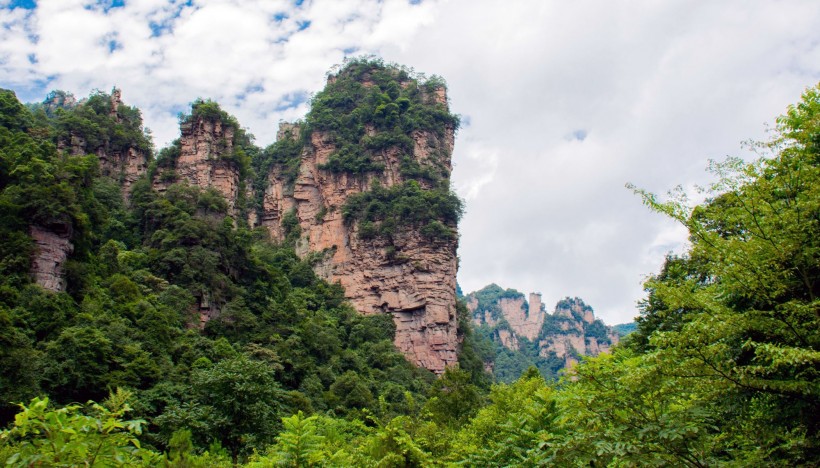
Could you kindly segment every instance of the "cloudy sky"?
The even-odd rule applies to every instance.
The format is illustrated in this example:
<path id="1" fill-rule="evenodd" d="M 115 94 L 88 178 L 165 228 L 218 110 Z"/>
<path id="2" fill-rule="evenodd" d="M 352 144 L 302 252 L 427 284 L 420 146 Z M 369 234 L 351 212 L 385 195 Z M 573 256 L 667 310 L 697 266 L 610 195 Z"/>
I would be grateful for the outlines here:
<path id="1" fill-rule="evenodd" d="M 628 321 L 636 314 L 635 303 L 642 297 L 641 280 L 658 269 L 667 251 L 681 251 L 686 231 L 643 207 L 639 199 L 623 186 L 627 182 L 661 193 L 679 184 L 689 187 L 710 180 L 704 169 L 708 160 L 732 156 L 752 157 L 740 147 L 743 140 L 765 138 L 766 127 L 820 77 L 820 9 L 815 1 L 632 1 L 335 0 L 319 1 L 143 0 L 0 0 L 0 87 L 13 89 L 25 102 L 41 101 L 50 89 L 64 89 L 81 97 L 96 89 L 122 88 L 125 102 L 140 107 L 159 148 L 177 136 L 177 115 L 198 97 L 215 99 L 255 135 L 260 146 L 272 143 L 278 122 L 304 117 L 309 97 L 323 87 L 326 72 L 349 55 L 374 54 L 447 79 L 452 110 L 463 117 L 454 155 L 454 187 L 467 203 L 461 227 L 459 282 L 466 293 L 493 282 L 525 292 L 539 291 L 549 307 L 564 296 L 581 296 L 608 324 Z"/>

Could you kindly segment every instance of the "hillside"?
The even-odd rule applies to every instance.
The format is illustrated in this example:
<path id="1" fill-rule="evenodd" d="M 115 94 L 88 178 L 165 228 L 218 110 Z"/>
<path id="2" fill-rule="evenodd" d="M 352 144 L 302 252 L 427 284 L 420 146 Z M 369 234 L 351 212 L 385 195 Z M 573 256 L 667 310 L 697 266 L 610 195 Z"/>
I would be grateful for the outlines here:
<path id="1" fill-rule="evenodd" d="M 613 329 L 594 317 L 593 309 L 578 298 L 565 298 L 557 303 L 552 313 L 548 313 L 539 293 L 530 293 L 528 302 L 523 294 L 513 289 L 504 289 L 492 283 L 478 291 L 467 294 L 465 300 L 477 334 L 493 342 L 492 351 L 485 355 L 485 365 L 499 381 L 510 382 L 516 380 L 530 366 L 536 366 L 546 378 L 555 379 L 560 370 L 572 367 L 583 356 L 594 356 L 607 351 L 619 341 L 619 336 Z"/>
<path id="2" fill-rule="evenodd" d="M 419 81 L 401 68 L 359 60 L 332 76 L 304 122 L 284 126 L 278 142 L 260 149 L 236 120 L 212 101 L 198 100 L 180 120 L 180 138 L 154 155 L 138 109 L 124 104 L 119 89 L 78 100 L 64 91 L 52 92 L 44 103 L 23 106 L 9 90 L 0 94 L 2 152 L 0 248 L 0 307 L 3 347 L 0 353 L 0 423 L 7 424 L 18 408 L 12 404 L 45 392 L 54 404 L 103 399 L 111 388 L 128 388 L 137 414 L 149 422 L 143 440 L 158 447 L 166 447 L 175 431 L 187 427 L 197 447 L 217 441 L 235 457 L 272 442 L 284 415 L 300 411 L 354 415 L 381 402 L 383 415 L 404 412 L 409 398 L 424 402 L 436 374 L 458 362 L 459 339 L 455 294 L 455 254 L 460 202 L 449 190 L 449 163 L 457 120 L 448 110 L 442 81 Z"/>

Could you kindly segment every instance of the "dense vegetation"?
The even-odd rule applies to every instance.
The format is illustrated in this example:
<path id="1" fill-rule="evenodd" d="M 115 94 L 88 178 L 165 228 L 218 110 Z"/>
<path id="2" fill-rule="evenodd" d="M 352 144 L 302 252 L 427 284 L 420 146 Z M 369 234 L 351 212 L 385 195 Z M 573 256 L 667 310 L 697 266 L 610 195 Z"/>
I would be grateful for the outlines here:
<path id="1" fill-rule="evenodd" d="M 388 238 L 405 231 L 406 226 L 416 227 L 423 236 L 432 239 L 456 239 L 455 225 L 463 213 L 460 199 L 450 191 L 448 185 L 444 184 L 434 189 L 425 189 L 413 180 L 388 188 L 383 188 L 377 181 L 369 191 L 350 196 L 342 210 L 345 221 L 359 220 L 358 231 L 359 238 L 366 239 L 381 236 Z"/>
<path id="2" fill-rule="evenodd" d="M 465 464 L 469 466 L 817 466 L 820 462 L 818 437 L 820 329 L 820 86 L 813 88 L 778 121 L 776 138 L 760 147 L 771 150 L 771 156 L 749 163 L 734 159 L 713 166 L 718 179 L 705 203 L 691 208 L 683 196 L 664 203 L 639 190 L 647 204 L 683 223 L 691 233 L 689 252 L 668 259 L 662 271 L 648 281 L 637 329 L 614 352 L 580 362 L 563 380 L 547 383 L 534 367 L 512 383 L 482 389 L 480 347 L 467 332 L 462 366 L 438 378 L 410 366 L 392 347 L 392 321 L 388 316 L 362 317 L 345 304 L 339 288 L 322 281 L 287 246 L 271 245 L 261 235 L 225 218 L 226 204 L 214 193 L 177 184 L 157 195 L 145 180 L 135 186 L 130 206 L 124 207 L 117 183 L 98 176 L 96 157 L 59 154 L 55 148 L 59 130 L 57 118 L 22 106 L 10 91 L 0 92 L 0 402 L 0 459 L 8 466 L 265 466 L 431 466 Z M 67 230 L 77 246 L 69 264 L 67 293 L 49 293 L 29 283 L 30 222 Z M 199 315 L 216 302 L 223 312 L 200 329 Z M 469 319 L 460 305 L 460 324 Z"/>
<path id="3" fill-rule="evenodd" d="M 445 104 L 436 102 L 434 98 L 437 90 L 444 87 L 444 83 L 438 78 L 425 79 L 409 70 L 395 65 L 386 66 L 381 60 L 364 58 L 347 62 L 342 70 L 329 81 L 327 87 L 315 96 L 311 103 L 311 110 L 307 117 L 308 131 L 317 130 L 329 135 L 337 151 L 331 155 L 324 168 L 332 172 L 344 172 L 360 174 L 382 170 L 384 166 L 382 151 L 393 147 L 406 156 L 404 163 L 407 171 L 416 171 L 416 176 L 438 180 L 449 175 L 440 168 L 444 161 L 434 161 L 440 167 L 421 171 L 411 157 L 414 143 L 411 135 L 417 131 L 427 131 L 442 137 L 446 128 L 457 130 L 459 123 L 458 117 L 449 113 Z"/>
<path id="4" fill-rule="evenodd" d="M 145 446 L 166 451 L 179 431 L 199 449 L 216 444 L 236 459 L 271 444 L 281 428 L 281 417 L 301 410 L 361 419 L 370 414 L 388 418 L 426 400 L 434 376 L 409 364 L 392 344 L 394 326 L 390 316 L 362 317 L 343 301 L 342 289 L 319 280 L 308 264 L 298 259 L 290 248 L 269 243 L 264 233 L 251 231 L 227 217 L 227 203 L 217 192 L 174 183 L 162 194 L 153 191 L 147 178 L 134 184 L 129 207 L 124 205 L 118 183 L 99 175 L 96 155 L 70 156 L 57 152 L 62 121 L 71 120 L 90 126 L 102 113 L 89 117 L 84 104 L 58 109 L 52 118 L 37 115 L 18 102 L 12 92 L 0 93 L 2 153 L 0 267 L 0 420 L 7 425 L 19 402 L 47 393 L 50 404 L 63 405 L 78 401 L 103 400 L 111 389 L 126 388 L 134 415 L 143 420 L 140 439 Z M 30 283 L 29 264 L 33 246 L 27 231 L 31 223 L 64 230 L 76 246 L 67 268 L 67 293 L 50 293 Z M 223 116 L 216 105 L 196 103 L 192 112 L 215 111 L 219 120 Z M 200 330 L 200 314 L 209 314 L 216 306 L 222 312 Z M 82 421 L 78 406 L 59 413 Z M 44 413 L 43 400 L 32 407 Z M 83 137 L 79 123 L 72 132 Z"/>
<path id="5" fill-rule="evenodd" d="M 341 209 L 347 223 L 357 223 L 361 239 L 383 238 L 392 243 L 393 236 L 410 228 L 418 229 L 422 235 L 430 239 L 452 240 L 456 238 L 455 226 L 463 211 L 461 200 L 450 189 L 447 156 L 435 149 L 423 162 L 413 158 L 414 139 L 424 131 L 433 148 L 440 147 L 447 131 L 457 131 L 459 118 L 448 111 L 446 104 L 436 100 L 436 93 L 444 89 L 444 81 L 436 77 L 427 78 L 395 64 L 388 65 L 377 59 L 363 58 L 348 61 L 341 70 L 330 78 L 326 87 L 314 97 L 307 118 L 278 141 L 264 150 L 255 164 L 257 174 L 268 174 L 270 168 L 276 166 L 287 183 L 292 186 L 297 176 L 303 150 L 312 132 L 320 132 L 336 150 L 320 168 L 335 174 L 343 173 L 367 179 L 368 174 L 381 173 L 385 168 L 388 151 L 400 162 L 401 182 L 390 188 L 383 188 L 375 177 L 370 190 L 350 198 Z M 261 194 L 268 181 L 257 178 L 257 193 Z"/>

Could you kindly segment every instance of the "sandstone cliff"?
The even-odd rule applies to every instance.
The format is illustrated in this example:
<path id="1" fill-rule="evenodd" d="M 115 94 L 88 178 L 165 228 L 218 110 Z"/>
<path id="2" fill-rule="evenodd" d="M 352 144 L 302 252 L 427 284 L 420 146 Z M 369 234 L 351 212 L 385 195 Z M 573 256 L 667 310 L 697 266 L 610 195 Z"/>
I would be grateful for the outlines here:
<path id="1" fill-rule="evenodd" d="M 578 298 L 567 298 L 558 302 L 553 315 L 545 326 L 539 342 L 540 355 L 545 357 L 553 354 L 564 361 L 567 368 L 577 361 L 580 356 L 596 356 L 601 353 L 610 351 L 611 346 L 618 343 L 619 337 L 615 331 L 594 317 L 593 309 Z"/>
<path id="2" fill-rule="evenodd" d="M 354 174 L 323 169 L 339 149 L 328 132 L 312 131 L 301 152 L 298 172 L 293 182 L 276 165 L 270 173 L 259 219 L 260 224 L 267 227 L 274 239 L 284 240 L 293 229 L 283 222 L 288 215 L 296 218 L 299 235 L 295 242 L 298 255 L 315 255 L 317 273 L 330 282 L 338 282 L 344 287 L 346 296 L 358 311 L 365 314 L 391 313 L 397 328 L 395 343 L 411 362 L 438 373 L 457 361 L 458 344 L 455 302 L 457 259 L 457 239 L 429 239 L 416 227 L 405 228 L 387 238 L 362 236 L 357 225 L 344 219 L 343 208 L 352 196 L 369 191 L 375 181 L 386 190 L 408 181 L 402 170 L 408 156 L 420 164 L 428 164 L 435 158 L 448 178 L 454 141 L 454 128 L 448 127 L 441 132 L 415 131 L 411 133 L 412 147 L 410 154 L 405 154 L 397 146 L 390 146 L 373 154 L 374 163 L 383 169 L 365 174 Z M 301 138 L 298 127 L 286 124 L 280 128 L 280 138 Z M 447 106 L 445 91 L 441 89 L 428 98 L 432 105 Z M 368 137 L 377 137 L 380 133 L 370 125 L 366 130 Z M 365 80 L 364 87 L 375 86 Z"/>
<path id="3" fill-rule="evenodd" d="M 74 129 L 69 125 L 65 134 L 57 139 L 58 150 L 72 155 L 95 154 L 99 159 L 101 174 L 120 182 L 125 200 L 129 198 L 132 186 L 147 170 L 150 156 L 150 144 L 142 133 L 142 121 L 137 110 L 124 105 L 120 90 L 115 87 L 110 95 L 98 94 L 89 99 L 76 104 L 71 96 L 55 95 L 52 100 L 59 99 L 59 103 L 47 101 L 43 104 L 47 110 L 59 107 L 91 107 L 86 113 L 97 126 L 96 130 L 89 131 L 88 126 Z M 105 108 L 97 105 L 97 101 L 103 101 Z"/>
<path id="4" fill-rule="evenodd" d="M 411 362 L 437 373 L 456 363 L 459 344 L 456 313 L 457 215 L 447 217 L 440 214 L 460 211 L 460 207 L 444 209 L 437 205 L 458 200 L 449 191 L 449 179 L 457 118 L 449 113 L 444 85 L 434 83 L 422 85 L 404 71 L 387 68 L 368 67 L 340 72 L 328 79 L 328 89 L 314 98 L 314 107 L 303 124 L 281 124 L 277 142 L 254 159 L 255 181 L 243 175 L 240 131 L 235 121 L 211 102 L 195 102 L 192 114 L 181 122 L 181 137 L 171 148 L 161 151 L 152 183 L 155 190 L 163 191 L 177 181 L 218 191 L 228 202 L 228 214 L 252 227 L 264 226 L 274 241 L 292 243 L 298 255 L 311 261 L 317 274 L 328 281 L 341 283 L 351 304 L 362 314 L 391 314 L 396 326 L 395 345 Z M 388 219 L 393 202 L 376 200 L 359 214 L 350 204 L 379 196 L 396 196 L 408 213 Z M 199 305 L 203 323 L 218 313 L 218 306 L 207 301 L 204 292 Z M 256 200 L 254 209 L 242 211 L 243 200 Z M 432 192 L 437 198 L 431 202 L 425 195 Z"/>
<path id="5" fill-rule="evenodd" d="M 127 201 L 133 185 L 147 170 L 151 145 L 144 131 L 139 110 L 123 104 L 120 90 L 115 88 L 110 95 L 98 92 L 78 103 L 71 94 L 58 91 L 52 92 L 39 108 L 55 121 L 57 153 L 73 156 L 92 154 L 98 157 L 100 173 L 118 182 L 121 186 L 123 198 Z M 65 289 L 64 267 L 67 259 L 74 250 L 72 235 L 74 231 L 74 220 L 58 217 L 30 225 L 29 232 L 35 245 L 31 263 L 31 274 L 36 283 L 48 290 L 61 291 Z"/>
<path id="6" fill-rule="evenodd" d="M 154 189 L 162 192 L 173 183 L 182 182 L 205 189 L 212 188 L 222 195 L 228 204 L 228 215 L 237 217 L 237 205 L 243 181 L 240 177 L 240 168 L 233 158 L 235 154 L 235 140 L 237 128 L 225 119 L 211 118 L 194 113 L 190 118 L 180 124 L 180 139 L 175 143 L 178 154 L 174 154 L 175 159 L 170 166 L 159 172 L 153 181 Z"/>
<path id="7" fill-rule="evenodd" d="M 74 248 L 70 239 L 71 235 L 71 227 L 67 224 L 59 224 L 46 227 L 32 224 L 29 228 L 29 233 L 34 241 L 35 247 L 31 267 L 31 273 L 36 284 L 47 290 L 57 292 L 65 290 L 64 266 L 68 256 L 72 253 Z"/>
<path id="8" fill-rule="evenodd" d="M 578 298 L 567 298 L 559 301 L 552 314 L 547 313 L 541 301 L 541 294 L 531 293 L 527 303 L 523 294 L 511 289 L 505 290 L 495 285 L 491 285 L 481 290 L 466 295 L 466 304 L 472 315 L 473 323 L 489 333 L 490 337 L 498 342 L 508 350 L 560 361 L 561 367 L 569 367 L 578 360 L 580 356 L 594 356 L 607 351 L 618 342 L 618 335 L 594 316 L 593 310 Z"/>

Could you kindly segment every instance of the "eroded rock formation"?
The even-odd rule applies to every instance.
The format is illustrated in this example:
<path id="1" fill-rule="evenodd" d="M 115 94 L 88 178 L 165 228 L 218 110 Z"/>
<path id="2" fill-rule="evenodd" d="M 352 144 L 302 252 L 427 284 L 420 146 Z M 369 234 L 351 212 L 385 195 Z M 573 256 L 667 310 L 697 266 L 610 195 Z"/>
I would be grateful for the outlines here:
<path id="1" fill-rule="evenodd" d="M 235 128 L 219 119 L 208 119 L 194 115 L 191 119 L 180 124 L 179 154 L 171 171 L 161 171 L 154 181 L 154 188 L 159 191 L 164 191 L 171 183 L 184 182 L 204 189 L 211 188 L 220 193 L 228 203 L 228 214 L 235 217 L 237 213 L 236 207 L 241 186 L 240 171 L 233 159 Z"/>
<path id="2" fill-rule="evenodd" d="M 447 124 L 435 131 L 413 130 L 406 134 L 412 150 L 407 152 L 396 145 L 387 145 L 371 154 L 380 169 L 363 172 L 328 170 L 326 165 L 337 151 L 338 136 L 315 128 L 303 136 L 300 124 L 280 124 L 278 140 L 295 139 L 301 146 L 296 165 L 285 167 L 280 160 L 274 160 L 266 177 L 263 193 L 242 193 L 244 182 L 233 158 L 236 128 L 222 120 L 198 116 L 196 110 L 181 124 L 181 138 L 172 161 L 162 163 L 153 181 L 155 190 L 164 191 L 173 183 L 185 182 L 198 187 L 216 189 L 228 202 L 230 215 L 236 216 L 239 195 L 262 202 L 248 213 L 248 225 L 267 227 L 273 240 L 293 242 L 298 256 L 310 257 L 317 274 L 328 281 L 340 283 L 354 308 L 364 314 L 392 314 L 396 327 L 395 344 L 411 362 L 437 373 L 456 363 L 459 344 L 456 313 L 457 235 L 446 238 L 423 236 L 418 226 L 405 226 L 388 237 L 360 236 L 358 223 L 343 219 L 343 208 L 350 197 L 369 191 L 375 182 L 387 189 L 409 181 L 403 170 L 409 157 L 417 167 L 433 167 L 446 183 L 449 178 L 455 130 Z M 431 89 L 419 90 L 423 103 L 447 112 L 447 98 L 443 88 Z M 200 305 L 202 323 L 212 318 L 214 305 Z M 377 137 L 380 131 L 371 123 L 365 127 L 366 137 Z M 365 77 L 360 82 L 366 89 L 377 85 Z M 433 182 L 420 180 L 422 189 L 431 189 Z M 408 78 L 399 84 L 404 90 L 412 80 Z"/>
<path id="3" fill-rule="evenodd" d="M 350 196 L 369 190 L 375 180 L 386 188 L 405 182 L 401 172 L 403 154 L 396 148 L 389 148 L 376 155 L 385 168 L 381 172 L 364 175 L 330 172 L 321 168 L 337 149 L 328 134 L 314 131 L 302 153 L 299 173 L 292 183 L 280 172 L 275 170 L 269 175 L 268 188 L 264 195 L 260 224 L 268 227 L 274 239 L 284 240 L 287 233 L 282 221 L 289 212 L 296 217 L 301 234 L 296 244 L 298 254 L 322 253 L 315 266 L 317 273 L 328 281 L 341 283 L 349 300 L 358 311 L 365 314 L 391 313 L 397 328 L 395 343 L 411 362 L 438 373 L 457 361 L 458 339 L 455 306 L 456 300 L 457 240 L 430 240 L 414 229 L 408 229 L 393 236 L 389 241 L 381 238 L 361 239 L 356 223 L 345 223 L 341 209 Z M 429 132 L 414 131 L 412 159 L 422 164 L 434 155 L 440 155 L 449 174 L 454 138 L 453 129 L 447 128 L 442 136 Z M 279 129 L 282 138 L 296 138 L 292 126 Z M 441 104 L 447 104 L 443 89 L 434 96 Z"/>
<path id="4" fill-rule="evenodd" d="M 71 234 L 71 227 L 67 224 L 57 224 L 47 227 L 32 224 L 29 228 L 29 232 L 35 244 L 35 248 L 32 259 L 31 272 L 36 284 L 48 290 L 56 292 L 65 290 L 64 266 L 67 258 L 73 251 L 73 245 L 70 240 Z"/>
<path id="5" fill-rule="evenodd" d="M 147 171 L 149 155 L 147 150 L 133 145 L 113 145 L 109 139 L 104 139 L 92 147 L 88 143 L 86 139 L 75 134 L 71 134 L 66 138 L 58 140 L 58 150 L 74 155 L 95 154 L 99 160 L 101 174 L 116 180 L 121 184 L 123 196 L 127 202 L 130 195 L 133 184 Z M 121 95 L 121 90 L 114 88 L 110 96 L 110 107 L 107 115 L 115 124 L 123 124 L 123 118 L 119 110 L 124 106 Z M 53 104 L 49 102 L 44 103 L 45 107 L 74 106 L 78 105 L 71 96 L 57 95 L 64 100 Z"/>
<path id="6" fill-rule="evenodd" d="M 508 349 L 515 351 L 521 350 L 521 338 L 525 338 L 536 345 L 539 356 L 548 357 L 553 356 L 564 361 L 564 367 L 568 367 L 577 361 L 580 356 L 595 356 L 603 352 L 608 352 L 612 346 L 618 342 L 619 337 L 613 330 L 594 317 L 593 309 L 577 298 L 567 298 L 559 301 L 553 313 L 549 315 L 545 310 L 539 293 L 530 293 L 528 302 L 524 300 L 524 295 L 514 290 L 505 290 L 495 285 L 491 285 L 481 290 L 467 295 L 466 303 L 476 325 L 492 328 L 492 336 Z"/>
<path id="7" fill-rule="evenodd" d="M 609 327 L 604 326 L 602 322 L 594 317 L 593 309 L 577 298 L 566 298 L 557 304 L 552 320 L 552 333 L 545 333 L 539 342 L 540 354 L 546 357 L 552 353 L 559 358 L 565 360 L 565 367 L 570 367 L 577 361 L 580 356 L 596 356 L 601 353 L 608 352 L 613 345 L 618 343 L 619 337 L 617 333 Z"/>

